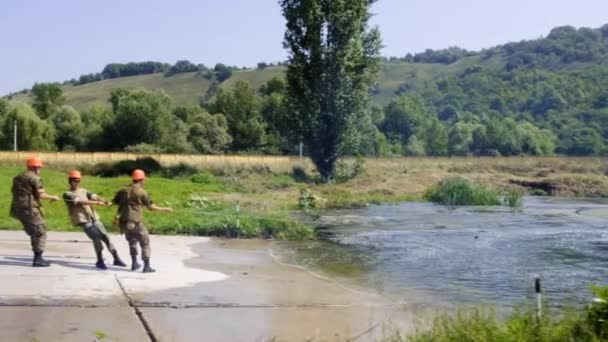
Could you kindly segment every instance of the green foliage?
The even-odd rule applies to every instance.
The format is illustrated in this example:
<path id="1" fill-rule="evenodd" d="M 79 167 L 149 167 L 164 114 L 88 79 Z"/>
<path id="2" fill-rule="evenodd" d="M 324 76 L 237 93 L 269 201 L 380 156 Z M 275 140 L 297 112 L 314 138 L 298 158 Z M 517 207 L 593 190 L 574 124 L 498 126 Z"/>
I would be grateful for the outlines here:
<path id="1" fill-rule="evenodd" d="M 343 140 L 352 138 L 344 134 L 349 126 L 353 127 L 355 122 L 366 112 L 372 86 L 379 69 L 379 51 L 381 46 L 380 35 L 377 29 L 368 30 L 370 0 L 339 0 L 328 2 L 316 0 L 312 1 L 281 0 L 280 4 L 287 24 L 283 45 L 288 49 L 289 62 L 286 74 L 288 103 L 295 122 L 293 126 L 307 145 L 310 155 L 318 170 L 323 181 L 328 182 L 334 177 L 335 163 L 341 153 L 340 146 Z"/>
<path id="2" fill-rule="evenodd" d="M 254 238 L 297 239 L 314 239 L 315 233 L 311 227 L 301 224 L 283 214 L 271 215 L 252 212 L 245 208 L 241 208 L 240 225 L 236 225 L 237 216 L 234 203 L 206 199 L 202 194 L 212 191 L 222 191 L 217 183 L 205 184 L 193 182 L 188 178 L 174 179 L 150 177 L 143 186 L 157 204 L 170 206 L 175 209 L 176 213 L 165 213 L 145 212 L 144 217 L 146 224 L 152 234 L 170 234 Z M 82 186 L 106 198 L 112 198 L 116 191 L 131 182 L 129 177 L 106 178 L 91 176 L 88 170 L 83 170 L 85 174 Z M 53 204 L 45 203 L 45 221 L 51 231 L 81 231 L 80 227 L 75 227 L 70 224 L 65 206 L 60 203 Z M 68 188 L 65 171 L 58 171 L 47 167 L 43 169 L 42 174 L 46 191 L 51 194 L 60 194 Z M 111 222 L 116 209 L 98 207 L 98 212 L 107 228 L 112 230 Z M 20 222 L 4 214 L 0 219 L 0 229 L 21 229 Z M 7 180 L 23 171 L 23 167 L 5 167 L 0 170 L 0 178 Z M 11 181 L 0 182 L 2 193 L 10 193 Z M 7 209 L 10 204 L 10 196 L 1 196 L 0 206 Z"/>
<path id="3" fill-rule="evenodd" d="M 428 189 L 424 196 L 426 200 L 450 206 L 492 206 L 501 204 L 499 193 L 495 191 L 469 181 L 460 177 L 454 177 L 443 180 L 436 185 Z"/>
<path id="4" fill-rule="evenodd" d="M 12 137 L 13 135 L 15 120 L 17 123 L 17 144 L 19 150 L 55 150 L 55 131 L 53 125 L 45 120 L 39 118 L 29 105 L 25 104 L 19 104 L 9 110 L 4 120 L 2 128 L 3 135 L 6 137 Z M 9 141 L 4 140 L 3 145 L 5 149 L 12 149 L 12 139 Z"/>
<path id="5" fill-rule="evenodd" d="M 608 340 L 608 287 L 603 287 L 593 286 L 592 289 L 597 298 L 594 301 L 587 309 L 587 315 L 586 320 L 591 330 L 596 336 L 603 340 Z"/>
<path id="6" fill-rule="evenodd" d="M 74 150 L 80 148 L 84 145 L 86 136 L 81 132 L 85 130 L 79 113 L 69 106 L 63 106 L 52 114 L 49 119 L 53 124 L 55 128 L 55 144 L 59 150 Z"/>
<path id="7" fill-rule="evenodd" d="M 292 168 L 291 177 L 297 182 L 305 182 L 309 181 L 309 177 L 307 173 L 305 168 L 300 166 L 295 166 Z"/>
<path id="8" fill-rule="evenodd" d="M 335 176 L 334 180 L 338 183 L 343 183 L 362 175 L 366 173 L 365 166 L 365 160 L 362 156 L 358 156 L 353 163 L 342 160 L 338 160 L 336 167 Z"/>
<path id="9" fill-rule="evenodd" d="M 308 213 L 311 209 L 315 209 L 317 200 L 308 187 L 306 187 L 301 190 L 299 194 L 298 201 L 298 208 Z"/>
<path id="10" fill-rule="evenodd" d="M 130 62 L 125 64 L 117 63 L 112 63 L 105 66 L 101 73 L 102 79 L 110 79 L 122 77 L 132 76 L 164 72 L 170 68 L 169 64 L 158 62 L 146 61 L 148 62 Z"/>
<path id="11" fill-rule="evenodd" d="M 110 101 L 114 112 L 114 120 L 108 133 L 111 146 L 116 147 L 123 148 L 127 146 L 143 143 L 162 145 L 165 142 L 175 141 L 176 137 L 175 132 L 169 131 L 172 125 L 170 107 L 170 98 L 162 91 L 153 92 L 142 90 L 137 90 L 133 91 L 124 89 L 117 89 L 111 93 Z"/>
<path id="12" fill-rule="evenodd" d="M 48 83 L 36 83 L 32 88 L 31 92 L 33 98 L 33 102 L 32 106 L 40 118 L 45 119 L 49 117 L 66 102 L 62 89 L 58 84 Z"/>
<path id="13" fill-rule="evenodd" d="M 226 118 L 223 114 L 210 114 L 202 108 L 197 106 L 191 111 L 186 120 L 189 125 L 188 140 L 197 151 L 203 153 L 219 153 L 226 150 L 232 141 L 232 137 L 228 131 L 228 124 Z"/>
<path id="14" fill-rule="evenodd" d="M 83 172 L 97 176 L 106 177 L 115 177 L 123 175 L 130 176 L 133 170 L 138 169 L 142 169 L 149 175 L 161 171 L 162 167 L 154 158 L 148 157 L 144 157 L 133 160 L 124 160 L 113 163 L 99 163 L 89 168 L 87 167 L 83 168 Z"/>
<path id="15" fill-rule="evenodd" d="M 165 76 L 170 76 L 181 73 L 195 72 L 199 71 L 199 67 L 196 65 L 187 60 L 178 60 L 165 74 Z"/>
<path id="16" fill-rule="evenodd" d="M 232 76 L 233 70 L 235 68 L 229 67 L 221 63 L 217 63 L 214 68 L 215 78 L 219 83 L 223 82 Z"/>
<path id="17" fill-rule="evenodd" d="M 253 149 L 264 142 L 264 137 L 265 129 L 261 114 L 258 100 L 256 97 L 255 91 L 247 82 L 237 81 L 231 91 L 225 91 L 221 89 L 217 94 L 215 102 L 210 105 L 211 112 L 215 114 L 221 114 L 225 116 L 229 132 L 232 137 L 232 150 L 240 150 Z"/>
<path id="18" fill-rule="evenodd" d="M 514 311 L 505 321 L 497 318 L 494 312 L 483 308 L 478 308 L 467 311 L 460 310 L 455 315 L 440 315 L 434 321 L 431 327 L 405 339 L 398 334 L 389 340 L 393 341 L 430 342 L 470 342 L 485 341 L 508 342 L 532 341 L 539 342 L 562 341 L 598 342 L 608 340 L 608 288 L 593 287 L 594 291 L 599 298 L 583 310 L 564 309 L 545 312 L 540 321 L 536 316 L 534 308 L 530 307 Z"/>
<path id="19" fill-rule="evenodd" d="M 185 163 L 178 163 L 180 164 L 162 167 L 160 174 L 162 177 L 171 179 L 184 178 L 197 174 L 198 174 L 199 170 L 197 168 Z"/>

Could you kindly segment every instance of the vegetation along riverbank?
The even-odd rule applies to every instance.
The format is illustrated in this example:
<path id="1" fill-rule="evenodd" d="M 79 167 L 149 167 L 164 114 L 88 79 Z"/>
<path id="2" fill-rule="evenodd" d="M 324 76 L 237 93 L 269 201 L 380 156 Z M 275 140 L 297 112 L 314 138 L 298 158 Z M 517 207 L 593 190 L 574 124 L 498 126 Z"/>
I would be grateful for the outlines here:
<path id="1" fill-rule="evenodd" d="M 419 200 L 430 200 L 429 191 L 439 182 L 456 176 L 473 184 L 483 185 L 496 193 L 509 193 L 577 197 L 608 197 L 608 179 L 605 175 L 607 160 L 600 158 L 545 157 L 479 158 L 373 158 L 345 159 L 338 163 L 336 181 L 330 184 L 320 182 L 312 164 L 306 160 L 295 159 L 289 164 L 264 162 L 263 158 L 250 156 L 248 164 L 178 164 L 162 166 L 153 158 L 141 157 L 138 161 L 104 162 L 86 165 L 75 165 L 70 161 L 51 161 L 42 174 L 47 190 L 53 194 L 61 194 L 67 188 L 66 171 L 78 166 L 85 172 L 83 186 L 108 198 L 121 186 L 128 183 L 127 173 L 137 166 L 145 169 L 153 175 L 145 186 L 157 202 L 177 207 L 177 213 L 170 215 L 147 214 L 151 232 L 158 234 L 178 234 L 238 237 L 286 238 L 313 238 L 314 221 L 307 225 L 299 222 L 289 216 L 290 211 L 303 209 L 307 210 L 362 207 L 373 204 Z M 45 206 L 47 221 L 52 230 L 72 230 L 63 203 L 52 203 Z M 20 161 L 4 161 L 0 172 L 4 196 L 0 200 L 6 209 L 10 204 L 10 179 L 22 170 Z M 0 229 L 18 229 L 18 223 L 7 215 L 0 219 Z M 103 220 L 109 223 L 114 212 L 113 208 L 99 208 Z M 478 203 L 493 206 L 499 203 Z"/>

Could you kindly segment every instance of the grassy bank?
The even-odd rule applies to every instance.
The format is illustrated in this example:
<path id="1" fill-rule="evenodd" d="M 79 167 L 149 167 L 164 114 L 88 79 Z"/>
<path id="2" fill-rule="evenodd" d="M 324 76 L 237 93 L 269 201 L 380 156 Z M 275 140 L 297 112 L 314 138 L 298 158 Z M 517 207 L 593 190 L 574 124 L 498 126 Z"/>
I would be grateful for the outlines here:
<path id="1" fill-rule="evenodd" d="M 534 308 L 525 308 L 514 312 L 505 320 L 499 319 L 493 311 L 480 308 L 468 311 L 462 311 L 449 315 L 443 315 L 436 318 L 429 328 L 411 336 L 405 337 L 398 334 L 387 340 L 390 341 L 431 342 L 470 342 L 485 341 L 508 342 L 533 341 L 537 342 L 552 341 L 558 342 L 577 341 L 591 342 L 608 340 L 608 288 L 602 288 L 596 287 L 594 291 L 598 300 L 583 308 L 575 308 L 545 311 L 539 320 Z"/>
<path id="2" fill-rule="evenodd" d="M 175 209 L 175 213 L 163 213 L 145 212 L 146 223 L 151 232 L 157 234 L 178 234 L 238 237 L 249 237 L 297 239 L 313 238 L 314 234 L 312 228 L 298 223 L 288 217 L 285 211 L 276 211 L 272 214 L 268 212 L 259 212 L 252 208 L 240 206 L 238 216 L 236 210 L 237 201 L 221 197 L 222 191 L 233 190 L 231 185 L 220 179 L 212 177 L 203 182 L 194 182 L 192 178 L 175 179 L 167 179 L 159 177 L 151 177 L 146 181 L 145 188 L 155 202 L 163 206 L 170 206 Z M 0 229 L 21 229 L 20 223 L 7 215 L 11 200 L 10 191 L 13 176 L 23 171 L 23 167 L 1 167 L 0 172 L 1 188 L 0 207 L 7 208 L 5 214 L 0 216 Z M 85 175 L 82 183 L 83 187 L 107 199 L 111 199 L 117 190 L 131 182 L 126 176 L 106 178 Z M 43 203 L 47 225 L 52 230 L 65 231 L 80 230 L 69 223 L 65 204 L 61 202 L 51 203 L 45 200 Z M 68 189 L 66 171 L 47 168 L 43 168 L 42 175 L 46 191 L 59 196 Z M 111 231 L 110 223 L 116 211 L 115 207 L 96 207 L 102 220 Z M 239 224 L 237 228 L 237 217 Z"/>
<path id="3" fill-rule="evenodd" d="M 499 193 L 512 189 L 519 193 L 552 195 L 557 196 L 608 197 L 608 179 L 605 175 L 607 166 L 606 159 L 598 158 L 396 158 L 367 158 L 355 178 L 332 184 L 321 184 L 317 182 L 318 177 L 308 160 L 291 159 L 286 163 L 267 158 L 242 156 L 243 163 L 235 161 L 165 167 L 152 175 L 145 187 L 159 204 L 170 205 L 176 209 L 175 214 L 146 213 L 149 228 L 156 233 L 252 237 L 307 238 L 313 235 L 313 231 L 289 218 L 288 211 L 302 208 L 302 191 L 307 191 L 313 200 L 315 209 L 338 208 L 353 208 L 382 203 L 423 200 L 428 190 L 443 180 L 458 176 Z M 47 162 L 42 175 L 49 193 L 61 195 L 67 188 L 66 171 L 76 167 L 82 168 L 86 175 L 104 170 L 90 164 L 77 166 L 74 160 Z M 110 198 L 118 188 L 129 183 L 129 178 L 125 176 L 103 178 L 86 176 L 82 186 Z M 4 161 L 0 163 L 0 177 L 3 196 L 0 203 L 9 211 L 11 178 L 23 170 L 23 161 Z M 71 230 L 63 203 L 45 203 L 49 227 L 54 230 Z M 21 229 L 17 221 L 5 215 L 0 217 L 0 229 Z M 108 226 L 115 209 L 111 208 L 98 208 L 103 220 Z M 236 206 L 238 202 L 240 206 L 239 228 L 236 227 Z M 503 196 L 500 198 L 517 202 L 518 196 Z M 347 160 L 345 164 L 353 166 L 355 160 Z"/>

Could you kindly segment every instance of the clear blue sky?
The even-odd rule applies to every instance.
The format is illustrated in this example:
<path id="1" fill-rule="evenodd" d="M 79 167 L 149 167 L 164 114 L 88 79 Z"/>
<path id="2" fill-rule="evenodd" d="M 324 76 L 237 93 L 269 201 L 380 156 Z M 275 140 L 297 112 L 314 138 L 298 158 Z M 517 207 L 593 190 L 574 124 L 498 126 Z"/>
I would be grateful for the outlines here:
<path id="1" fill-rule="evenodd" d="M 34 82 L 61 81 L 87 73 L 100 71 L 107 63 L 152 60 L 173 63 L 180 58 L 209 65 L 221 62 L 231 65 L 253 66 L 260 61 L 281 61 L 287 56 L 281 45 L 284 28 L 284 22 L 276 0 L 177 0 L 171 1 L 149 0 L 106 0 L 102 1 L 64 0 L 8 0 L 0 3 L 0 95 L 32 86 Z M 608 22 L 608 0 L 458 0 L 381 0 L 371 8 L 376 15 L 372 22 L 379 26 L 384 38 L 384 56 L 400 56 L 430 48 L 436 49 L 455 45 L 475 50 L 509 42 L 545 36 L 552 27 L 564 25 L 599 27 Z"/>

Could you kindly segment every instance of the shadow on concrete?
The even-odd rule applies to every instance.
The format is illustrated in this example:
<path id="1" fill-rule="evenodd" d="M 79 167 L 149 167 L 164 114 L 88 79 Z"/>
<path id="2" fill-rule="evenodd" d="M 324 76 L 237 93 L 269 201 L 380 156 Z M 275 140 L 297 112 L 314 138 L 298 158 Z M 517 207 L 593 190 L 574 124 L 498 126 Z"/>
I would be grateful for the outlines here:
<path id="1" fill-rule="evenodd" d="M 60 260 L 56 260 L 45 258 L 51 263 L 51 267 L 55 265 L 82 270 L 95 271 L 105 271 L 96 268 L 94 263 L 83 263 L 68 261 Z M 4 265 L 23 266 L 32 267 L 32 258 L 20 257 L 5 257 L 6 260 L 0 260 L 0 265 Z M 133 273 L 130 269 L 126 267 L 120 267 L 112 266 L 110 262 L 106 271 Z"/>

